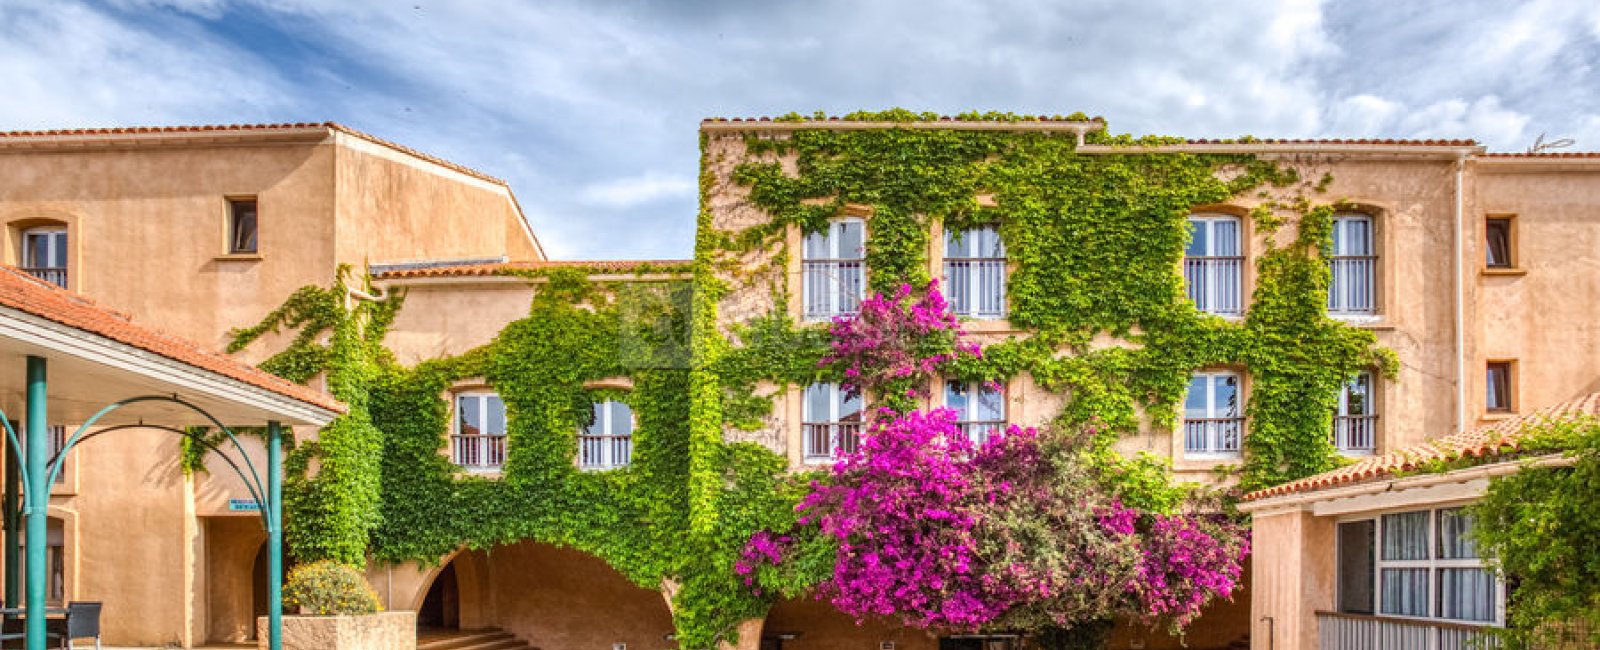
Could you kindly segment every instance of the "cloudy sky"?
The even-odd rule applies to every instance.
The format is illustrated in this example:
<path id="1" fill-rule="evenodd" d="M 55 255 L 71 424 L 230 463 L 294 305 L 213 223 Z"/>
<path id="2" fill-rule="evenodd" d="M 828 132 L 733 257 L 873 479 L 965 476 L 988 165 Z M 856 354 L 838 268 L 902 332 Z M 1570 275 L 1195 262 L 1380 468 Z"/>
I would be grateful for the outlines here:
<path id="1" fill-rule="evenodd" d="M 1600 149 L 1600 3 L 1584 0 L 1127 1 L 1123 0 L 758 0 L 328 1 L 122 0 L 95 4 L 60 0 L 0 0 L 0 130 L 66 127 L 335 120 L 508 179 L 553 258 L 687 257 L 695 214 L 696 128 L 700 118 L 903 107 L 949 113 L 970 109 L 1105 115 L 1114 131 L 1192 136 L 1471 137 L 1497 150 L 1524 150 L 1539 136 L 1576 139 L 1577 149 Z"/>

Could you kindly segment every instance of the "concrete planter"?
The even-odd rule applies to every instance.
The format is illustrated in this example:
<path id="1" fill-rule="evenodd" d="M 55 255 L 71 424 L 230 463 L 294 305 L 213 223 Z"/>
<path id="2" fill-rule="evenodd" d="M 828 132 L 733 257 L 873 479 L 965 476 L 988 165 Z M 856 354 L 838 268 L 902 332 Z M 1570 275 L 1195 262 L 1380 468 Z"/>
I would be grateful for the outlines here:
<path id="1" fill-rule="evenodd" d="M 416 650 L 416 613 L 409 611 L 392 611 L 360 616 L 284 616 L 282 620 L 283 650 Z M 268 646 L 267 617 L 262 617 L 257 620 L 258 648 L 266 650 Z"/>

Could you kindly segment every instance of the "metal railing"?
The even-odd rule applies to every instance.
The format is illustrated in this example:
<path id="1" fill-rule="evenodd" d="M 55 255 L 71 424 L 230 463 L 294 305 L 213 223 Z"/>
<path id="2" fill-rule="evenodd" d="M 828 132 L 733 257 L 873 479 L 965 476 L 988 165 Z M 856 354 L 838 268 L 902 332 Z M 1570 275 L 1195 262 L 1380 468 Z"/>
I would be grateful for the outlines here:
<path id="1" fill-rule="evenodd" d="M 1002 258 L 946 258 L 944 266 L 945 283 L 943 287 L 951 309 L 957 315 L 982 319 L 997 319 L 1005 316 L 1006 260 Z"/>
<path id="2" fill-rule="evenodd" d="M 1243 256 L 1210 256 L 1202 257 L 1193 256 L 1184 258 L 1184 276 L 1189 299 L 1203 312 L 1228 315 L 1240 314 L 1242 303 L 1242 269 L 1244 260 Z"/>
<path id="3" fill-rule="evenodd" d="M 976 445 L 981 445 L 986 442 L 991 435 L 1003 433 L 1006 427 L 1006 421 L 962 421 L 957 423 L 964 434 Z"/>
<path id="4" fill-rule="evenodd" d="M 454 434 L 451 436 L 453 460 L 457 465 L 470 470 L 490 470 L 502 468 L 505 462 L 506 436 L 486 434 Z"/>
<path id="5" fill-rule="evenodd" d="M 1241 435 L 1245 419 L 1241 417 L 1229 417 L 1227 418 L 1187 418 L 1183 421 L 1185 444 L 1185 451 L 1191 454 L 1205 454 L 1228 455 L 1237 454 L 1240 450 Z"/>
<path id="6" fill-rule="evenodd" d="M 63 267 L 22 267 L 21 270 L 41 280 L 55 285 L 66 289 L 68 280 L 67 269 Z"/>
<path id="7" fill-rule="evenodd" d="M 803 284 L 803 314 L 806 319 L 826 319 L 835 316 L 854 313 L 858 311 L 864 288 L 864 262 L 857 260 L 811 260 L 802 262 Z"/>
<path id="8" fill-rule="evenodd" d="M 1330 314 L 1360 315 L 1375 313 L 1375 294 L 1374 285 L 1376 256 L 1339 256 L 1329 260 L 1331 275 L 1327 308 Z"/>
<path id="9" fill-rule="evenodd" d="M 584 469 L 610 469 L 627 466 L 631 461 L 632 443 L 632 435 L 599 435 L 579 434 L 580 454 L 580 467 Z"/>
<path id="10" fill-rule="evenodd" d="M 1485 631 L 1485 626 L 1439 621 L 1420 620 L 1318 611 L 1319 650 L 1495 650 L 1502 647 L 1499 638 Z"/>
<path id="11" fill-rule="evenodd" d="M 1349 416 L 1335 416 L 1333 422 L 1333 444 L 1339 452 L 1347 454 L 1372 454 L 1375 449 L 1376 415 L 1351 415 Z"/>
<path id="12" fill-rule="evenodd" d="M 820 462 L 832 460 L 836 453 L 843 454 L 855 452 L 859 441 L 860 425 L 856 423 L 841 424 L 835 423 L 802 424 L 803 454 L 806 462 Z"/>

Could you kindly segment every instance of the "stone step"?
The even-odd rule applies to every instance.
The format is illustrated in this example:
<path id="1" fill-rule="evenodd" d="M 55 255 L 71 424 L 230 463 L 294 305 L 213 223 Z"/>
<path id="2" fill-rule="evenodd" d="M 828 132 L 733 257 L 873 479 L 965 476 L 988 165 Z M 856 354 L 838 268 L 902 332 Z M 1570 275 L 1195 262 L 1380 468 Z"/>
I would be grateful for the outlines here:
<path id="1" fill-rule="evenodd" d="M 436 632 L 425 633 L 419 636 L 417 650 L 537 650 L 522 640 L 506 632 L 495 629 L 485 630 Z"/>

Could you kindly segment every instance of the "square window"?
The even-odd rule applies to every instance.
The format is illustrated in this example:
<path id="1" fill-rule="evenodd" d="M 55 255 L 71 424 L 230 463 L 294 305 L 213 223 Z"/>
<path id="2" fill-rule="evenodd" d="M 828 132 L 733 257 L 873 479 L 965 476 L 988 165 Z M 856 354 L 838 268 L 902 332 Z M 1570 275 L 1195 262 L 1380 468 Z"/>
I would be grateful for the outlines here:
<path id="1" fill-rule="evenodd" d="M 1515 262 L 1512 256 L 1512 219 L 1508 217 L 1491 217 L 1486 219 L 1485 226 L 1485 235 L 1486 267 L 1505 269 L 1514 268 Z"/>
<path id="2" fill-rule="evenodd" d="M 252 254 L 258 252 L 258 224 L 257 203 L 255 199 L 229 199 L 229 254 Z"/>
<path id="3" fill-rule="evenodd" d="M 1492 361 L 1487 364 L 1486 379 L 1486 411 L 1500 413 L 1508 413 L 1514 411 L 1513 400 L 1512 363 L 1508 361 Z"/>

